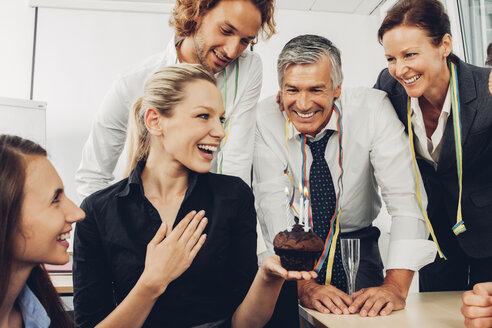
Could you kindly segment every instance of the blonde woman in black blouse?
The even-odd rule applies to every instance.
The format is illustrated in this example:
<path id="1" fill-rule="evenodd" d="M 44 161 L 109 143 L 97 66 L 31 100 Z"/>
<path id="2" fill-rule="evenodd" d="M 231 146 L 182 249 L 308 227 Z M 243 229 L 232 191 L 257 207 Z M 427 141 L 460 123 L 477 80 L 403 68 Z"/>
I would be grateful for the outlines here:
<path id="1" fill-rule="evenodd" d="M 317 275 L 313 272 L 288 272 L 280 266 L 278 256 L 266 259 L 258 271 L 256 252 L 256 216 L 252 191 L 240 178 L 209 173 L 211 159 L 225 134 L 223 129 L 224 109 L 220 93 L 211 74 L 200 66 L 184 64 L 165 67 L 156 73 L 147 81 L 143 96 L 136 103 L 130 118 L 129 151 L 129 177 L 110 187 L 89 196 L 81 205 L 88 217 L 76 227 L 74 252 L 74 302 L 76 323 L 83 327 L 91 327 L 115 308 L 126 297 L 138 290 L 143 278 L 146 246 L 161 225 L 174 232 L 184 219 L 198 218 L 206 236 L 197 239 L 204 244 L 187 269 L 170 276 L 154 289 L 151 297 L 134 299 L 121 326 L 176 327 L 262 327 L 272 314 L 279 291 L 285 279 L 309 279 Z"/>

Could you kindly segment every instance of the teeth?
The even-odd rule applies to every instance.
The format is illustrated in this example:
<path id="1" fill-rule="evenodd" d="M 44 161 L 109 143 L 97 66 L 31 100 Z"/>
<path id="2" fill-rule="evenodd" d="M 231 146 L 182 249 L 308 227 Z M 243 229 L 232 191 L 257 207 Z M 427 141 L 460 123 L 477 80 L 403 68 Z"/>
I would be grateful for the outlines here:
<path id="1" fill-rule="evenodd" d="M 296 113 L 302 118 L 308 118 L 313 116 L 314 114 L 314 112 L 312 112 L 308 114 L 304 114 L 297 112 Z"/>
<path id="2" fill-rule="evenodd" d="M 59 235 L 58 234 L 57 241 L 63 241 L 70 238 L 70 232 L 66 232 L 68 233 L 63 233 Z"/>
<path id="3" fill-rule="evenodd" d="M 417 75 L 407 80 L 405 78 L 403 81 L 408 84 L 412 83 L 419 79 L 421 76 L 422 75 Z"/>
<path id="4" fill-rule="evenodd" d="M 215 55 L 221 60 L 225 62 L 227 60 L 225 58 L 221 57 L 218 53 L 214 51 Z"/>
<path id="5" fill-rule="evenodd" d="M 217 150 L 217 146 L 205 145 L 198 145 L 198 148 L 208 151 L 215 152 Z"/>

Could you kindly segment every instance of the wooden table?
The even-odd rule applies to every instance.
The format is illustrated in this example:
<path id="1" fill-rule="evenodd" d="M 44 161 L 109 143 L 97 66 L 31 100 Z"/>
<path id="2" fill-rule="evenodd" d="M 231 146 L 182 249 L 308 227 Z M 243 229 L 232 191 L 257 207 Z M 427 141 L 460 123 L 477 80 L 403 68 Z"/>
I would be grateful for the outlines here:
<path id="1" fill-rule="evenodd" d="M 73 294 L 73 290 L 72 273 L 50 273 L 50 278 L 58 293 L 62 295 L 71 295 Z"/>
<path id="2" fill-rule="evenodd" d="M 426 293 L 412 293 L 408 295 L 406 309 L 394 312 L 384 318 L 380 316 L 371 318 L 365 317 L 360 317 L 359 314 L 347 315 L 323 314 L 314 310 L 304 308 L 300 306 L 300 316 L 316 328 L 336 328 L 340 327 L 347 328 L 357 328 L 361 327 L 366 328 L 392 327 L 399 328 L 443 328 L 464 327 L 464 319 L 461 314 L 460 309 L 462 304 L 461 297 L 462 292 L 430 292 Z"/>

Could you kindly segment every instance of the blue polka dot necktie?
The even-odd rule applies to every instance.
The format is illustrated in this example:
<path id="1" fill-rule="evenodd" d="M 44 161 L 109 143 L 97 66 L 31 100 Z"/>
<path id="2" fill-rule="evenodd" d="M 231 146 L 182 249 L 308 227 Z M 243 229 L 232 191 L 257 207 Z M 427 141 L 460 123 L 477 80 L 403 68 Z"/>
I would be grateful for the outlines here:
<path id="1" fill-rule="evenodd" d="M 326 135 L 316 142 L 307 141 L 308 146 L 310 147 L 313 159 L 310 169 L 310 174 L 309 179 L 311 198 L 311 206 L 314 232 L 325 242 L 330 229 L 330 221 L 336 209 L 336 195 L 331 174 L 325 158 L 325 151 L 329 137 L 333 134 L 334 130 L 327 130 Z M 341 260 L 341 256 L 339 240 L 337 239 L 337 243 L 332 272 L 331 285 L 347 293 L 347 286 L 345 274 Z M 325 284 L 328 259 L 326 259 L 323 264 L 318 276 L 317 282 L 324 285 Z"/>

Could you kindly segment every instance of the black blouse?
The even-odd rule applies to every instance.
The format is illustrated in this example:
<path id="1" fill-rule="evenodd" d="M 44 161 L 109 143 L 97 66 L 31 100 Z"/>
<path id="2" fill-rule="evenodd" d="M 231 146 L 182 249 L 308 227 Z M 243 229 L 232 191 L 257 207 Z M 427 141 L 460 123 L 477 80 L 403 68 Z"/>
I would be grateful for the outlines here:
<path id="1" fill-rule="evenodd" d="M 254 207 L 254 198 L 250 188 L 239 178 L 209 173 L 199 174 L 191 172 L 189 179 L 189 186 L 178 213 L 174 226 L 191 210 L 205 210 L 208 223 L 204 233 L 208 234 L 205 243 L 189 268 L 181 276 L 171 283 L 155 304 L 143 327 L 189 327 L 230 317 L 244 298 L 253 280 L 257 270 L 256 243 L 256 215 Z M 93 327 L 104 318 L 126 297 L 143 272 L 147 245 L 162 223 L 158 212 L 144 195 L 141 174 L 146 162 L 139 162 L 128 178 L 117 183 L 86 198 L 81 206 L 87 214 L 86 219 L 78 223 L 75 230 L 73 271 L 75 320 L 80 327 Z"/>

